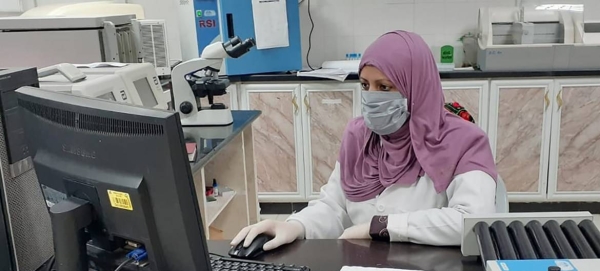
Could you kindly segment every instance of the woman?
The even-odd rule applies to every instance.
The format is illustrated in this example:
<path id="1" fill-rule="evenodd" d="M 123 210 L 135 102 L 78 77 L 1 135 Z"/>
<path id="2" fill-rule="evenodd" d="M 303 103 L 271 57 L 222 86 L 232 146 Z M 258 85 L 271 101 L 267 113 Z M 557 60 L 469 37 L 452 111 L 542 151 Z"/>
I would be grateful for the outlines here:
<path id="1" fill-rule="evenodd" d="M 245 237 L 244 245 L 248 246 L 258 234 L 264 233 L 276 237 L 264 245 L 264 250 L 270 250 L 299 238 L 324 239 L 338 238 L 347 239 L 372 239 L 396 242 L 409 242 L 432 245 L 460 245 L 462 214 L 495 213 L 495 197 L 497 172 L 486 135 L 475 125 L 445 110 L 440 78 L 434 59 L 428 47 L 421 37 L 413 33 L 397 31 L 380 36 L 365 52 L 360 65 L 360 78 L 362 86 L 362 104 L 363 116 L 350 121 L 344 133 L 338 161 L 328 182 L 321 190 L 320 199 L 310 202 L 308 207 L 293 215 L 285 222 L 267 220 L 245 228 L 232 240 L 232 245 L 238 245 Z"/>

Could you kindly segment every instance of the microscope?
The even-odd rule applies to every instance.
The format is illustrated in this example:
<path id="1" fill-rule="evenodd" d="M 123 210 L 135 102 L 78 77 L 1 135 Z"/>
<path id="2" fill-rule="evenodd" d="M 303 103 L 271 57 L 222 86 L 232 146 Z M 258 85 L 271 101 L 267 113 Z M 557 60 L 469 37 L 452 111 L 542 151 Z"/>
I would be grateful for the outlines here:
<path id="1" fill-rule="evenodd" d="M 254 39 L 250 38 L 243 41 L 237 36 L 224 43 L 218 42 L 208 45 L 203 51 L 200 58 L 194 59 L 181 63 L 174 68 L 171 73 L 172 83 L 173 106 L 176 111 L 180 113 L 181 123 L 183 127 L 214 126 L 227 126 L 232 124 L 233 120 L 231 110 L 221 103 L 213 103 L 214 96 L 220 96 L 226 94 L 226 89 L 230 84 L 229 79 L 220 79 L 218 74 L 225 58 L 237 58 L 248 52 L 255 44 Z M 208 106 L 202 107 L 200 101 L 204 97 L 208 98 Z"/>

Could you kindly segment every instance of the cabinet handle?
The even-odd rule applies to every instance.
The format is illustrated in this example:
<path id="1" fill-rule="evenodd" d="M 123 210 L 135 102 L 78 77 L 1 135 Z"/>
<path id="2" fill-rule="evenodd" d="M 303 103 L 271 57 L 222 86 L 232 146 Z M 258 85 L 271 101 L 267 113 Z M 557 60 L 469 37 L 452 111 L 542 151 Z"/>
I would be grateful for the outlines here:
<path id="1" fill-rule="evenodd" d="M 558 109 L 559 111 L 562 108 L 563 104 L 562 94 L 563 90 L 561 89 L 558 94 L 556 98 L 557 99 Z"/>
<path id="2" fill-rule="evenodd" d="M 297 98 L 295 94 L 294 94 L 292 99 L 292 103 L 294 107 L 294 114 L 297 114 L 298 112 L 298 107 L 299 109 L 297 102 Z"/>
<path id="3" fill-rule="evenodd" d="M 307 109 L 307 113 L 309 112 L 311 108 L 308 100 L 308 95 L 307 93 L 304 97 L 304 103 Z"/>
<path id="4" fill-rule="evenodd" d="M 548 90 L 545 94 L 544 98 L 545 102 L 545 110 L 547 110 L 550 104 L 550 100 L 548 94 L 549 94 Z"/>

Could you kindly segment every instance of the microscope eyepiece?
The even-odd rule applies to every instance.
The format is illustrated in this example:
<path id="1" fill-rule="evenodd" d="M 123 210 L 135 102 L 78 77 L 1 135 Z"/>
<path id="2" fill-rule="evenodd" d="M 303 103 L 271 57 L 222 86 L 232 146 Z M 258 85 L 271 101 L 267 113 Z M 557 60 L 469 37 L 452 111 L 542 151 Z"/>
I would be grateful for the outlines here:
<path id="1" fill-rule="evenodd" d="M 223 44 L 224 48 L 233 47 L 237 45 L 241 42 L 241 40 L 238 36 L 234 37 L 228 41 L 224 43 Z"/>
<path id="2" fill-rule="evenodd" d="M 253 38 L 249 38 L 243 41 L 238 37 L 235 37 L 224 45 L 226 51 L 228 55 L 232 58 L 238 58 L 248 52 L 251 48 L 255 46 L 255 41 Z M 229 44 L 231 45 L 231 47 L 226 45 Z"/>

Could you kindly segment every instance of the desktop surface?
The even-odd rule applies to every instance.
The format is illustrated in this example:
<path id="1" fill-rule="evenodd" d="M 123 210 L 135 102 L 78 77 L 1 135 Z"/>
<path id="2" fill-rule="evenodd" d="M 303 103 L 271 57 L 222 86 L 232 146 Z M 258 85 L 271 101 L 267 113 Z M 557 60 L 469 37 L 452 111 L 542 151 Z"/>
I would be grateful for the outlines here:
<path id="1" fill-rule="evenodd" d="M 464 259 L 458 247 L 438 247 L 401 243 L 395 243 L 377 242 L 369 240 L 300 240 L 271 252 L 267 252 L 256 260 L 277 263 L 281 263 L 307 266 L 313 271 L 336 271 L 341 270 L 342 266 L 357 266 L 432 271 L 484 271 L 482 264 L 474 258 Z M 226 256 L 230 248 L 229 241 L 212 241 L 207 241 L 210 253 Z"/>

